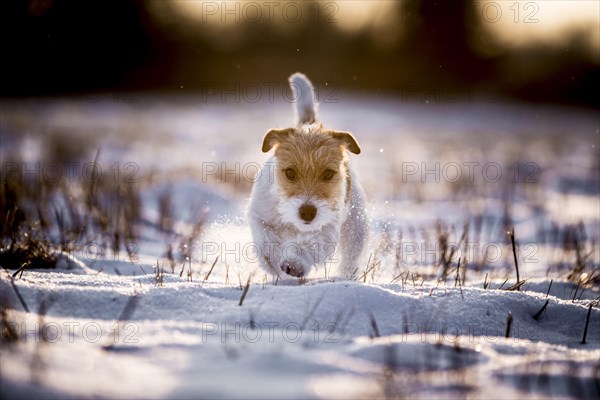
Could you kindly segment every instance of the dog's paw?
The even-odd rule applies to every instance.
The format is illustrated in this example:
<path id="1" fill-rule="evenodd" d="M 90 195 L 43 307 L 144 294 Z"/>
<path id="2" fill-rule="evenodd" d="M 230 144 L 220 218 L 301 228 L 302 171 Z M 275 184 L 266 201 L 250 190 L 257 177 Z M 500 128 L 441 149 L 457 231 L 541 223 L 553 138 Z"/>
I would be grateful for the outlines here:
<path id="1" fill-rule="evenodd" d="M 293 276 L 299 278 L 304 276 L 304 272 L 302 268 L 299 266 L 291 262 L 283 262 L 280 267 L 282 271 L 291 276 Z"/>

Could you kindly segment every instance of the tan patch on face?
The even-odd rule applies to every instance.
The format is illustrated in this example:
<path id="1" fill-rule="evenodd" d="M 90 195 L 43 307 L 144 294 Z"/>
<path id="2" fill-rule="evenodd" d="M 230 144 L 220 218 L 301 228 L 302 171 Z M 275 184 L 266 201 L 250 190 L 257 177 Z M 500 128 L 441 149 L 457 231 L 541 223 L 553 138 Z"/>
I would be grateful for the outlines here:
<path id="1" fill-rule="evenodd" d="M 302 196 L 324 200 L 334 205 L 339 198 L 343 187 L 342 183 L 346 176 L 344 163 L 345 155 L 344 144 L 333 136 L 318 130 L 306 133 L 295 130 L 286 137 L 286 139 L 281 141 L 274 152 L 277 160 L 277 176 L 280 187 L 288 198 Z M 327 179 L 327 171 L 335 171 L 331 179 Z M 292 170 L 293 179 L 285 172 Z"/>

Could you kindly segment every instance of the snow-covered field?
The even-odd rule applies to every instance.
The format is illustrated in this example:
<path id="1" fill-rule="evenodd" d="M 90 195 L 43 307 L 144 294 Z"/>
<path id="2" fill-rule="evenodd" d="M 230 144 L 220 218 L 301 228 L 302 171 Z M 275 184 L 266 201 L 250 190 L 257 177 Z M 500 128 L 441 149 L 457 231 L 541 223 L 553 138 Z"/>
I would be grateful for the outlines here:
<path id="1" fill-rule="evenodd" d="M 20 206 L 36 215 L 36 195 L 54 207 L 46 219 L 75 227 L 70 206 L 84 212 L 90 184 L 88 164 L 95 161 L 108 185 L 95 187 L 97 192 L 117 186 L 117 197 L 97 195 L 110 211 L 103 231 L 91 224 L 64 249 L 54 270 L 29 268 L 15 274 L 20 265 L 2 265 L 0 280 L 3 331 L 0 355 L 0 393 L 3 398 L 109 397 L 121 398 L 600 398 L 600 191 L 599 122 L 596 113 L 578 109 L 499 102 L 407 102 L 383 96 L 364 97 L 342 93 L 320 105 L 320 118 L 329 127 L 354 132 L 364 152 L 352 159 L 367 192 L 372 233 L 364 265 L 353 281 L 337 278 L 335 265 L 320 266 L 305 280 L 276 281 L 259 270 L 251 248 L 252 238 L 244 216 L 253 177 L 267 156 L 260 152 L 262 136 L 268 128 L 289 126 L 293 108 L 286 101 L 234 102 L 190 96 L 104 95 L 87 98 L 19 101 L 2 103 L 2 179 L 23 177 L 45 189 L 48 181 L 62 188 L 28 195 Z M 507 231 L 514 228 L 521 283 L 517 284 L 513 251 Z M 47 237 L 64 244 L 56 222 L 47 227 Z M 133 203 L 140 211 L 128 214 Z"/>

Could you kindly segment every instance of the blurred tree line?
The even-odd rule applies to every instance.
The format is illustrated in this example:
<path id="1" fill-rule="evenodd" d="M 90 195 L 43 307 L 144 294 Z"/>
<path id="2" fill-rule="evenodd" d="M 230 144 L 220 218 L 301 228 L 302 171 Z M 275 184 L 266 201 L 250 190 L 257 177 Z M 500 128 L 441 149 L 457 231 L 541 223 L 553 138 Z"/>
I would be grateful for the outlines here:
<path id="1" fill-rule="evenodd" d="M 550 45 L 537 43 L 517 48 L 504 47 L 484 32 L 481 19 L 476 17 L 475 2 L 463 0 L 448 1 L 428 0 L 396 2 L 388 11 L 395 24 L 376 30 L 372 24 L 361 30 L 347 31 L 323 18 L 304 18 L 287 26 L 264 18 L 259 22 L 244 18 L 233 24 L 206 23 L 205 18 L 186 17 L 174 1 L 111 0 L 95 1 L 67 0 L 4 0 L 1 5 L 2 45 L 2 96 L 34 96 L 79 93 L 93 91 L 197 91 L 209 83 L 282 81 L 293 71 L 304 71 L 316 82 L 335 82 L 341 88 L 402 94 L 490 90 L 496 95 L 505 95 L 527 100 L 572 103 L 593 106 L 598 104 L 599 66 L 590 51 L 586 31 L 573 30 L 565 44 Z M 310 14 L 314 2 L 297 2 Z M 321 3 L 323 13 L 329 3 Z"/>

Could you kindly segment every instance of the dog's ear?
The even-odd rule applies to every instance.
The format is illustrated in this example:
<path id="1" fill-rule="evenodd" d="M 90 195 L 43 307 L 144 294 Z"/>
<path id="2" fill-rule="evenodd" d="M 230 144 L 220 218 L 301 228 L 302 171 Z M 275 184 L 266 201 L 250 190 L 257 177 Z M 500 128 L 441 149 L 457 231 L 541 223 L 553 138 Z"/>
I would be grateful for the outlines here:
<path id="1" fill-rule="evenodd" d="M 344 142 L 347 149 L 351 152 L 355 154 L 360 154 L 361 150 L 356 140 L 352 134 L 348 132 L 332 131 L 325 131 L 335 138 Z"/>
<path id="2" fill-rule="evenodd" d="M 262 149 L 263 152 L 268 152 L 274 145 L 279 143 L 287 138 L 293 132 L 293 128 L 287 128 L 285 129 L 273 129 L 268 131 L 265 135 L 263 140 Z"/>

